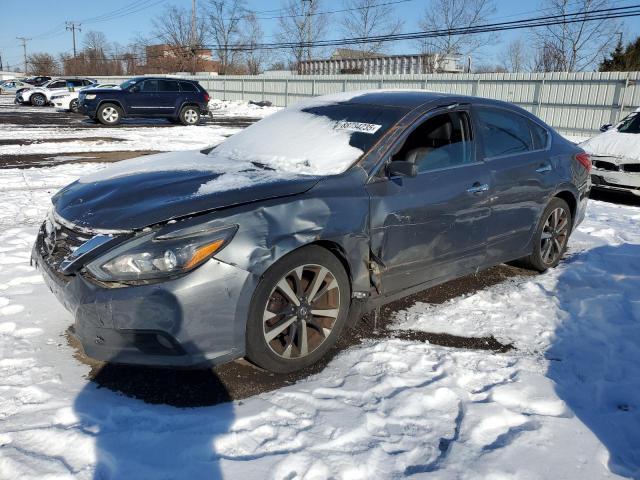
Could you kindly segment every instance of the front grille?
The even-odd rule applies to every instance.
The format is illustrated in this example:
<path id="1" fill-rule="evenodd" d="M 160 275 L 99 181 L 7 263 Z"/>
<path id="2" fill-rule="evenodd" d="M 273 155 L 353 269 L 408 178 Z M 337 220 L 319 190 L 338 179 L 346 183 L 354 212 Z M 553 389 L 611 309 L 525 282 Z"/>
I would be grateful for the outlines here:
<path id="1" fill-rule="evenodd" d="M 633 173 L 640 173 L 640 163 L 634 163 L 632 164 L 623 164 L 622 167 L 623 171 Z"/>
<path id="2" fill-rule="evenodd" d="M 40 229 L 37 240 L 37 246 L 43 259 L 51 269 L 62 277 L 66 277 L 59 273 L 60 264 L 64 260 L 80 246 L 91 238 L 91 235 L 74 230 L 57 222 L 53 218 L 49 218 L 43 224 Z"/>
<path id="3" fill-rule="evenodd" d="M 603 170 L 612 171 L 619 171 L 619 166 L 613 163 L 605 161 L 599 160 L 593 160 L 592 164 L 595 168 Z"/>

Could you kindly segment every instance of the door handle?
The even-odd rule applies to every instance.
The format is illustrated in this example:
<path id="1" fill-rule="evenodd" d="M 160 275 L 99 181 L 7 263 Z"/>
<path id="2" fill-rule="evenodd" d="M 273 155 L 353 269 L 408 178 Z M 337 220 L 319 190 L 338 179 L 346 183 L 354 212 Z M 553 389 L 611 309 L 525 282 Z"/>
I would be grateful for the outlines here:
<path id="1" fill-rule="evenodd" d="M 534 171 L 541 174 L 549 172 L 553 169 L 552 168 L 550 164 L 545 164 L 540 166 Z"/>
<path id="2" fill-rule="evenodd" d="M 489 185 L 487 184 L 479 184 L 477 181 L 473 186 L 467 189 L 467 192 L 473 194 L 480 194 L 488 191 L 489 189 Z"/>

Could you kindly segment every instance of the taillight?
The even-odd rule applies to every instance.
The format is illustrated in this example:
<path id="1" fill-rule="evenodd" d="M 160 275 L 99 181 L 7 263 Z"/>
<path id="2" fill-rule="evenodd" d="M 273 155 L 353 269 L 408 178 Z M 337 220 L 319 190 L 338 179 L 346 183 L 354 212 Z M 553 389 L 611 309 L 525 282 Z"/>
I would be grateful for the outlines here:
<path id="1" fill-rule="evenodd" d="M 206 91 L 204 94 L 204 99 L 206 103 L 208 103 L 210 99 L 210 97 L 208 93 Z"/>
<path id="2" fill-rule="evenodd" d="M 589 172 L 591 171 L 592 165 L 590 157 L 587 153 L 583 152 L 575 155 L 575 159 Z"/>

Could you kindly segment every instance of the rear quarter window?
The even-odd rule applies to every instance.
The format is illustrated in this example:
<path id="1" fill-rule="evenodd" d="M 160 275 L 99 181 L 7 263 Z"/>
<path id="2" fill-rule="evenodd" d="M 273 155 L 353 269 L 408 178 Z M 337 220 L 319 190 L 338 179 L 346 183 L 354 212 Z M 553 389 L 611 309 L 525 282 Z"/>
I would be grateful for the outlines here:
<path id="1" fill-rule="evenodd" d="M 182 91 L 187 92 L 198 92 L 198 91 L 195 85 L 191 83 L 187 82 L 180 82 L 180 87 Z"/>

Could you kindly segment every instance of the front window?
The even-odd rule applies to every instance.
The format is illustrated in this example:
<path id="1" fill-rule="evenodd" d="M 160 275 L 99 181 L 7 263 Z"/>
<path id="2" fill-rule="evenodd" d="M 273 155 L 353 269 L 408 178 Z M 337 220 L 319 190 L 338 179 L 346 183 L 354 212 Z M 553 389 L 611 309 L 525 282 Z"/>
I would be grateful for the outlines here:
<path id="1" fill-rule="evenodd" d="M 298 107 L 284 110 L 266 118 L 230 138 L 211 152 L 212 156 L 228 159 L 254 162 L 279 171 L 312 175 L 332 175 L 344 172 L 375 144 L 406 112 L 399 108 L 351 103 L 329 103 L 325 100 L 312 100 Z"/>
<path id="2" fill-rule="evenodd" d="M 120 84 L 120 89 L 125 90 L 129 89 L 131 87 L 137 83 L 138 83 L 138 80 L 136 79 L 130 79 Z"/>

